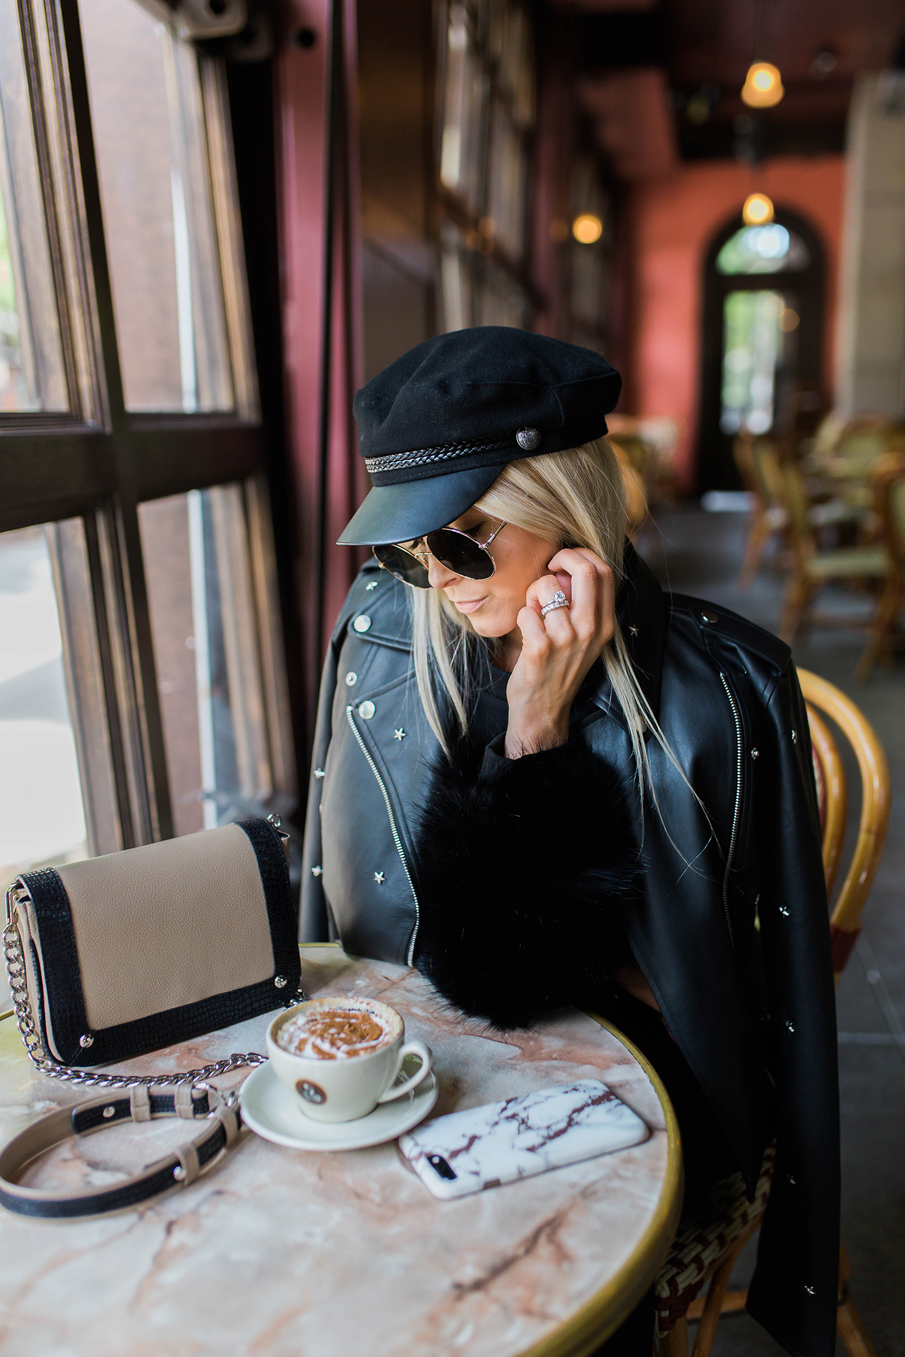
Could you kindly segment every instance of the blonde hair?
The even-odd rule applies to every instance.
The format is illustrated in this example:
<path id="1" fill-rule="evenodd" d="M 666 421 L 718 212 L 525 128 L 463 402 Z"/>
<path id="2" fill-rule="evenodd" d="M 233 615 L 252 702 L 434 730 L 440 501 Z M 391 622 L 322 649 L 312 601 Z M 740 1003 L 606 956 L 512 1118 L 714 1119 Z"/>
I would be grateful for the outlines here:
<path id="1" fill-rule="evenodd" d="M 618 590 L 624 578 L 623 551 L 627 519 L 622 474 L 614 449 L 603 436 L 576 448 L 510 462 L 475 506 L 484 513 L 559 544 L 589 548 L 612 568 Z M 474 697 L 473 628 L 450 604 L 442 590 L 413 590 L 413 648 L 416 679 L 427 720 L 448 756 L 449 736 L 441 709 L 450 709 L 460 734 L 466 735 Z M 613 639 L 604 646 L 601 658 L 630 734 L 639 792 L 649 785 L 656 805 L 644 735 L 649 729 L 678 769 L 677 762 L 636 679 L 617 618 Z"/>

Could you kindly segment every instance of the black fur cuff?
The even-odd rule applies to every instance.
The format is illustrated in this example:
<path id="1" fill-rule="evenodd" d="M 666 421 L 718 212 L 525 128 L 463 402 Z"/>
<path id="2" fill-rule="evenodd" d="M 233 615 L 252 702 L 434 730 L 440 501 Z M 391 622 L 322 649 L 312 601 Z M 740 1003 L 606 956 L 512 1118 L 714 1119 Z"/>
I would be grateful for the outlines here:
<path id="1" fill-rule="evenodd" d="M 636 829 L 640 809 L 633 789 L 625 790 L 616 772 L 583 744 L 572 743 L 510 760 L 465 745 L 435 770 L 429 802 L 422 810 L 417 841 L 417 880 L 420 911 L 418 966 L 444 997 L 470 1015 L 484 1017 L 500 1029 L 523 1026 L 544 1013 L 589 999 L 605 980 L 615 958 L 625 959 L 620 915 L 630 899 L 639 864 Z"/>

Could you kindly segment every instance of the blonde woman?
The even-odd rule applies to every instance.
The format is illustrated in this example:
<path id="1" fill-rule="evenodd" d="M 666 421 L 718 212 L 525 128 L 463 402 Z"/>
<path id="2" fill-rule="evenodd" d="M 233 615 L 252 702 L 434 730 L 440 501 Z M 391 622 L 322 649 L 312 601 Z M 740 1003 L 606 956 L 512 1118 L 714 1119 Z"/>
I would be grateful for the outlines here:
<path id="1" fill-rule="evenodd" d="M 361 446 L 374 487 L 339 540 L 374 548 L 337 625 L 324 675 L 306 834 L 302 937 L 339 936 L 350 952 L 418 966 L 448 1002 L 501 1028 L 519 1027 L 565 1004 L 583 1004 L 607 1015 L 648 1053 L 670 1091 L 682 1127 L 690 1205 L 719 1177 L 739 1168 L 752 1190 L 767 1146 L 776 1137 L 777 1167 L 749 1308 L 787 1350 L 805 1357 L 831 1357 L 834 1341 L 838 1235 L 838 1128 L 832 969 L 806 713 L 787 647 L 742 619 L 694 599 L 665 595 L 627 541 L 618 465 L 604 435 L 620 378 L 597 354 L 550 338 L 508 328 L 482 327 L 437 337 L 404 355 L 364 387 L 354 402 Z"/>

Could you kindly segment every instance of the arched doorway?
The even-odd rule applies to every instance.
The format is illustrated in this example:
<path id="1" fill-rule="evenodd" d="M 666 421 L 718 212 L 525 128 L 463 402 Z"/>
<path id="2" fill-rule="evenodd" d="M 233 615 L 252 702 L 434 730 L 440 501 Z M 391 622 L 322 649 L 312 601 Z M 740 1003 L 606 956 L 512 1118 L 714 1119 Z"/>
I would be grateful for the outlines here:
<path id="1" fill-rule="evenodd" d="M 824 305 L 824 251 L 818 232 L 797 213 L 778 208 L 773 223 L 746 227 L 737 215 L 716 232 L 705 259 L 698 481 L 698 490 L 738 488 L 739 482 L 732 456 L 732 439 L 744 429 L 757 434 L 786 431 L 801 403 L 820 401 Z"/>

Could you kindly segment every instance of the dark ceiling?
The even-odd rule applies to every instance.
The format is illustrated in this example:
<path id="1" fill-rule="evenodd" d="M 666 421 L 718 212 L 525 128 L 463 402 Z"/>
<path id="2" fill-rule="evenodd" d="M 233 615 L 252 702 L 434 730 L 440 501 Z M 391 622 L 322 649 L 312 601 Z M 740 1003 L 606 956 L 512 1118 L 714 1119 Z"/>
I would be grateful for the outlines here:
<path id="1" fill-rule="evenodd" d="M 903 62 L 902 37 L 905 32 L 905 0 L 545 0 L 548 15 L 568 32 L 585 104 L 593 120 L 599 146 L 609 154 L 619 175 L 629 179 L 648 178 L 652 161 L 648 153 L 635 166 L 625 139 L 614 126 L 634 83 L 643 77 L 650 128 L 638 130 L 659 142 L 661 170 L 664 153 L 685 160 L 733 156 L 755 159 L 782 154 L 816 154 L 843 151 L 847 112 L 855 75 L 865 71 L 878 71 Z M 746 70 L 755 58 L 774 62 L 781 70 L 786 95 L 775 108 L 755 112 L 746 108 L 739 97 Z M 654 79 L 663 106 L 658 115 L 648 108 Z"/>

